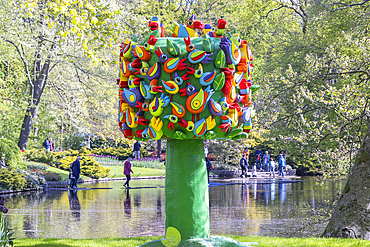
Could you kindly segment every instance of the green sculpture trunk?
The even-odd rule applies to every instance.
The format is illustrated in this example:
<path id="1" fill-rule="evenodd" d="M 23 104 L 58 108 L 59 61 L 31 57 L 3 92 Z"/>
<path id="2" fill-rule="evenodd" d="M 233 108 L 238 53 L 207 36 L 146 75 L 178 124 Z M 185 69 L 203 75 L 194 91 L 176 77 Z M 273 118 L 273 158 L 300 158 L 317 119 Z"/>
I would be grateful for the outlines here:
<path id="1" fill-rule="evenodd" d="M 166 239 L 168 232 L 168 227 L 174 227 L 181 235 L 181 240 L 185 240 L 195 238 L 208 238 L 210 230 L 209 219 L 209 208 L 208 183 L 204 152 L 203 140 L 192 140 L 167 140 L 166 165 L 166 187 L 165 191 L 166 201 L 165 205 L 166 217 L 165 223 L 166 231 Z"/>

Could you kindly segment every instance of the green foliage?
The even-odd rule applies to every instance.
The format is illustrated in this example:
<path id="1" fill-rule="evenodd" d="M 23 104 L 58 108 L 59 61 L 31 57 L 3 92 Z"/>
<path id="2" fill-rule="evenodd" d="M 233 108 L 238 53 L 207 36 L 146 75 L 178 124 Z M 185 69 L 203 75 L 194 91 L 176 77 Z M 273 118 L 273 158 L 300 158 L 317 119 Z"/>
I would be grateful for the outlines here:
<path id="1" fill-rule="evenodd" d="M 46 171 L 48 172 L 41 172 L 41 174 L 45 179 L 47 181 L 62 181 L 62 177 L 57 173 L 53 172 Z"/>
<path id="2" fill-rule="evenodd" d="M 66 151 L 62 152 L 45 152 L 45 149 L 31 149 L 29 150 L 25 150 L 25 152 L 23 154 L 24 158 L 25 156 L 28 161 L 31 161 L 43 163 L 51 165 L 55 165 L 56 162 L 63 157 L 69 155 L 71 155 L 71 152 Z"/>
<path id="3" fill-rule="evenodd" d="M 15 142 L 12 141 L 5 138 L 0 138 L 0 159 L 4 160 L 6 165 L 8 165 L 11 169 L 20 167 L 24 166 L 24 164 L 21 157 L 21 153 Z"/>
<path id="4" fill-rule="evenodd" d="M 69 148 L 67 149 L 79 150 L 83 147 L 87 145 L 86 144 L 87 138 L 83 135 L 71 134 L 67 136 L 66 136 L 63 142 L 64 147 Z"/>
<path id="5" fill-rule="evenodd" d="M 8 222 L 7 222 L 3 213 L 4 212 L 0 212 L 0 246 L 2 247 L 6 247 L 13 246 L 13 240 L 16 238 L 12 238 L 12 235 L 15 233 L 10 231 L 13 230 L 8 227 Z"/>
<path id="6" fill-rule="evenodd" d="M 27 167 L 29 170 L 37 170 L 44 171 L 46 170 L 48 166 L 41 164 L 28 164 Z"/>
<path id="7" fill-rule="evenodd" d="M 93 157 L 89 156 L 81 156 L 80 165 L 81 170 L 81 174 L 92 178 L 101 178 L 106 177 L 109 175 L 109 171 L 110 169 L 105 168 L 98 163 L 97 163 Z M 58 168 L 68 171 L 69 171 L 70 164 L 74 162 L 77 158 L 73 156 L 67 156 L 59 161 L 61 164 L 58 165 Z"/>
<path id="8" fill-rule="evenodd" d="M 117 148 L 109 147 L 111 148 L 95 148 L 91 150 L 91 153 L 99 155 L 104 155 L 111 156 L 120 157 L 120 159 L 125 159 L 131 156 L 132 156 L 133 152 L 132 148 L 125 148 L 121 146 Z"/>
<path id="9" fill-rule="evenodd" d="M 84 147 L 79 151 L 78 155 L 81 156 L 89 156 L 90 155 L 90 151 L 86 149 L 88 148 Z"/>
<path id="10" fill-rule="evenodd" d="M 26 180 L 24 175 L 10 170 L 8 169 L 0 169 L 0 190 L 17 190 L 22 189 L 26 187 Z"/>
<path id="11" fill-rule="evenodd" d="M 26 182 L 26 188 L 40 189 L 42 187 L 39 185 L 45 185 L 46 183 L 44 176 L 39 173 L 35 171 L 27 170 L 20 170 L 19 172 L 24 175 Z"/>

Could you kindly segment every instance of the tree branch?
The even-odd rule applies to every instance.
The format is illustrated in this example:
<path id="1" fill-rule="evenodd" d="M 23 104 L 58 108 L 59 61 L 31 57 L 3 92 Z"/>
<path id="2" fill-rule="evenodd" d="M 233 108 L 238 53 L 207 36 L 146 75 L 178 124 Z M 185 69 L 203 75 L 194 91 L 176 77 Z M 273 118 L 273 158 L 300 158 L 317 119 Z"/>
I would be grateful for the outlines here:
<path id="1" fill-rule="evenodd" d="M 13 45 L 16 49 L 18 53 L 20 56 L 25 68 L 27 75 L 27 77 L 28 81 L 32 88 L 34 85 L 32 81 L 28 65 L 26 59 L 23 55 L 20 49 L 19 48 L 14 42 L 4 38 L 2 35 L 1 37 L 4 41 L 9 43 Z"/>
<path id="2" fill-rule="evenodd" d="M 354 6 L 361 6 L 365 4 L 370 1 L 370 0 L 366 0 L 361 3 L 349 4 L 337 2 L 338 3 L 333 3 L 333 5 L 344 5 L 344 7 L 337 8 L 333 10 L 330 11 L 332 12 L 336 12 L 334 11 L 346 9 Z"/>

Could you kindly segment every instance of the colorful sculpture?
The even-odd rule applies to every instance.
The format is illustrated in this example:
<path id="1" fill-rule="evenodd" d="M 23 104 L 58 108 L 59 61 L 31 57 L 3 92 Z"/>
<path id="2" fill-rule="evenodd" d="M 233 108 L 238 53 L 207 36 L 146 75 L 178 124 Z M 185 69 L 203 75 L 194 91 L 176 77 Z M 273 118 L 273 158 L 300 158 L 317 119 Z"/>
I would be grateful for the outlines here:
<path id="1" fill-rule="evenodd" d="M 216 31 L 212 31 L 211 26 L 195 20 L 195 16 L 191 16 L 185 26 L 175 23 L 171 29 L 173 37 L 164 38 L 164 29 L 157 17 L 153 17 L 149 24 L 151 32 L 140 42 L 129 39 L 122 43 L 120 55 L 120 77 L 117 81 L 120 101 L 119 125 L 126 138 L 144 141 L 150 139 L 157 140 L 163 138 L 167 139 L 166 174 L 166 239 L 148 244 L 154 246 L 192 246 L 193 238 L 200 238 L 211 246 L 241 246 L 237 242 L 231 239 L 209 237 L 208 192 L 203 144 L 203 139 L 234 139 L 245 138 L 251 130 L 252 94 L 260 87 L 252 84 L 253 58 L 247 42 L 241 39 L 237 31 L 224 37 L 226 21 L 222 19 L 218 21 Z"/>

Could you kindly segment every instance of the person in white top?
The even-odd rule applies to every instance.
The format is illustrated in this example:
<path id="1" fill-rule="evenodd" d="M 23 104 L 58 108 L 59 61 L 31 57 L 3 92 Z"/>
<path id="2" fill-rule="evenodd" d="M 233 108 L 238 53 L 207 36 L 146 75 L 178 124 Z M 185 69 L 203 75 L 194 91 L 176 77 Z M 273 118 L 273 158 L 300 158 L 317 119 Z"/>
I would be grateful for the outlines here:
<path id="1" fill-rule="evenodd" d="M 270 158 L 270 172 L 269 176 L 271 177 L 272 174 L 273 176 L 274 179 L 275 177 L 275 168 L 276 164 L 273 159 L 274 158 Z"/>
<path id="2" fill-rule="evenodd" d="M 257 177 L 257 165 L 255 162 L 252 168 L 252 177 Z"/>

